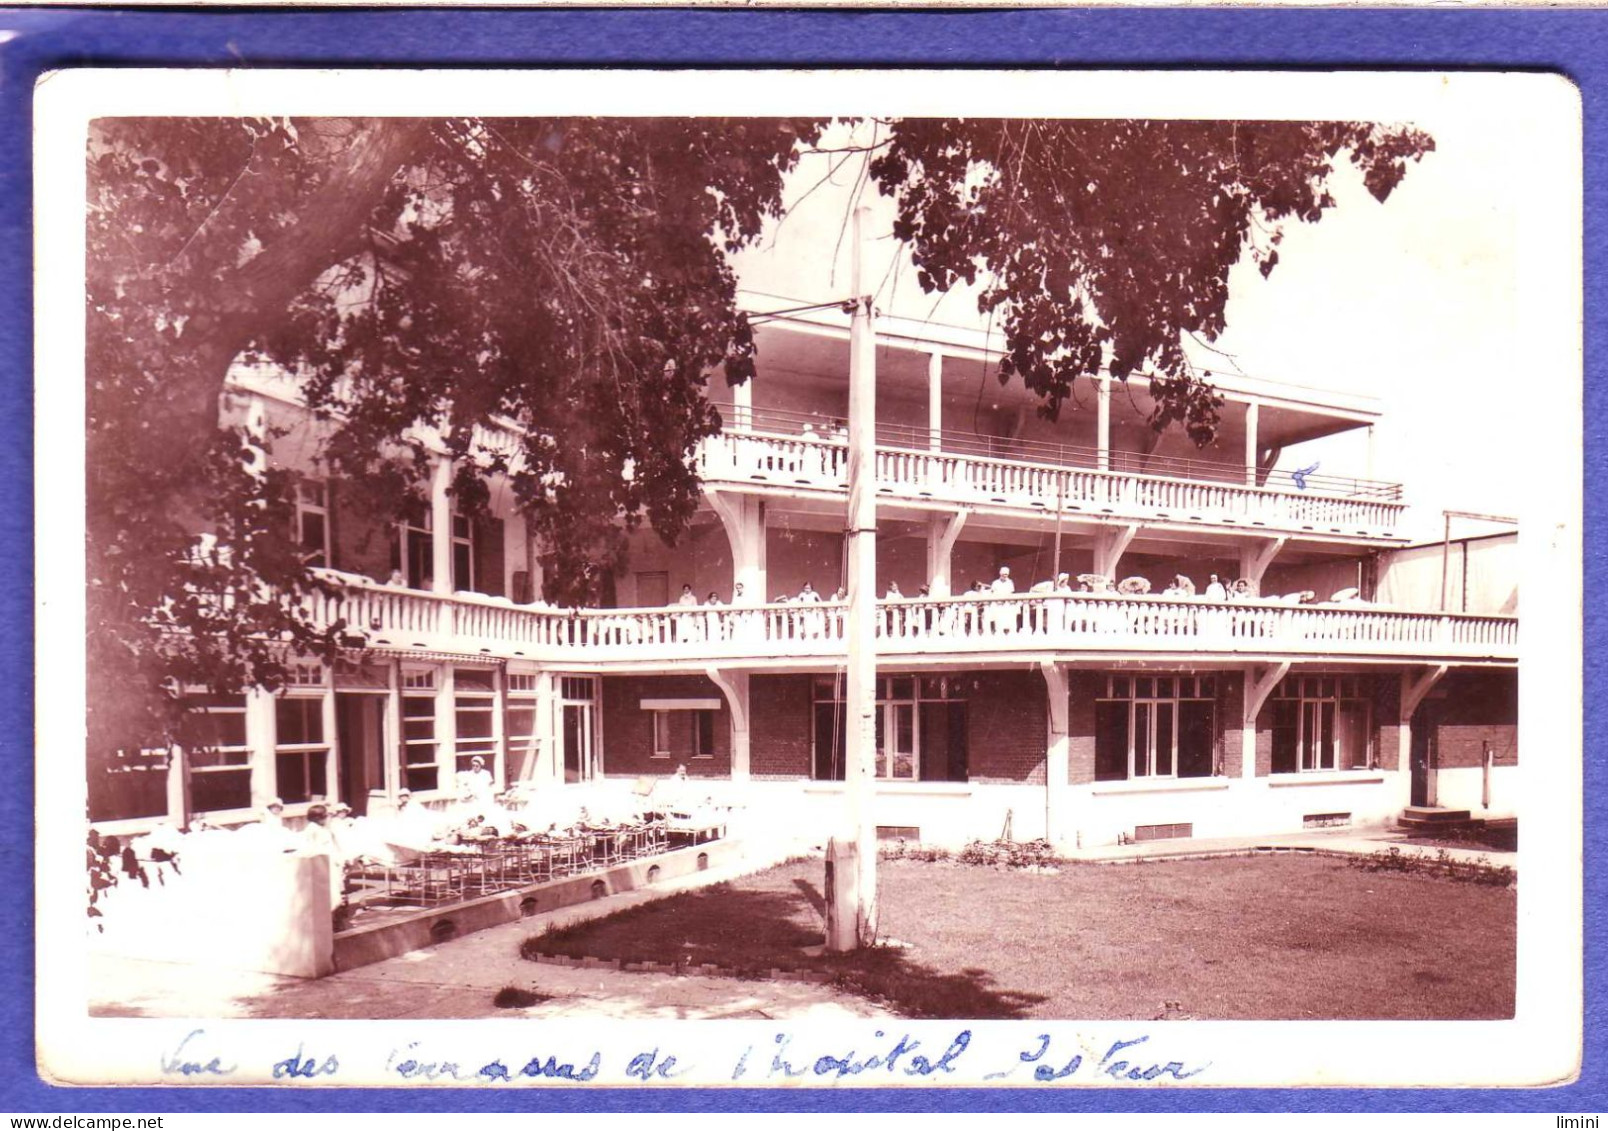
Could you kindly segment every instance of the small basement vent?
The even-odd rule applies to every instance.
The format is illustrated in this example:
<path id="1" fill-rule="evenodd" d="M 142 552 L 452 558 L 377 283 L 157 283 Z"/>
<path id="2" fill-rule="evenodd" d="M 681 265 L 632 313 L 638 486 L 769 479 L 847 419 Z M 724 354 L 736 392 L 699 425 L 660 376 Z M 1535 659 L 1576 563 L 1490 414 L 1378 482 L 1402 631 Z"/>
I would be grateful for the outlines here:
<path id="1" fill-rule="evenodd" d="M 1133 840 L 1136 842 L 1167 839 L 1192 838 L 1192 823 L 1172 823 L 1170 824 L 1142 825 L 1135 827 Z"/>
<path id="2" fill-rule="evenodd" d="M 1346 827 L 1352 825 L 1352 814 L 1348 812 L 1338 812 L 1334 813 L 1323 813 L 1307 814 L 1303 816 L 1303 824 L 1304 828 Z"/>
<path id="3" fill-rule="evenodd" d="M 920 842 L 920 828 L 913 826 L 877 826 L 876 832 L 878 840 L 903 840 L 915 842 Z"/>

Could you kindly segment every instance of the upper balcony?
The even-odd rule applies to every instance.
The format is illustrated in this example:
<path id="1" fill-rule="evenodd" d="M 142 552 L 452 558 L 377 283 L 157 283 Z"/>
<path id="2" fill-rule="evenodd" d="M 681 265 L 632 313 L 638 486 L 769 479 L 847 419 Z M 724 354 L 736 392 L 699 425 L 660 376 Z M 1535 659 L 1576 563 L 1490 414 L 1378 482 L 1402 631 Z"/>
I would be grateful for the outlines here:
<path id="1" fill-rule="evenodd" d="M 1516 617 L 1407 612 L 1357 604 L 1293 605 L 1270 601 L 1231 602 L 1101 594 L 1024 594 L 997 598 L 923 599 L 877 603 L 877 652 L 904 666 L 1079 659 L 1240 663 L 1287 660 L 1511 665 L 1518 658 Z M 835 603 L 593 610 L 516 606 L 505 600 L 469 594 L 446 596 L 369 583 L 350 586 L 340 597 L 318 599 L 317 617 L 361 631 L 370 647 L 527 659 L 575 671 L 702 669 L 711 665 L 756 668 L 839 666 L 847 655 L 846 606 Z"/>
<path id="2" fill-rule="evenodd" d="M 875 474 L 879 495 L 891 503 L 914 507 L 983 509 L 1009 516 L 1060 514 L 1065 520 L 1108 519 L 1161 525 L 1393 544 L 1403 505 L 1400 484 L 1283 470 L 1246 471 L 1245 467 L 1175 456 L 1150 456 L 1078 446 L 888 424 L 878 426 Z M 723 407 L 729 427 L 700 446 L 697 467 L 708 486 L 807 497 L 841 496 L 847 488 L 847 445 L 831 419 L 808 413 Z"/>
<path id="3" fill-rule="evenodd" d="M 1402 487 L 1371 479 L 1373 426 L 1382 414 L 1378 401 L 1348 391 L 1316 389 L 1229 373 L 1204 373 L 1222 400 L 1216 434 L 1199 448 L 1176 428 L 1152 428 L 1157 406 L 1144 379 L 1120 382 L 1102 374 L 1076 384 L 1053 422 L 1041 414 L 1042 401 L 1018 380 L 998 381 L 1003 343 L 995 333 L 880 315 L 875 321 L 876 489 L 891 511 L 971 509 L 985 513 L 996 527 L 1019 526 L 1057 512 L 1067 523 L 1142 523 L 1154 537 L 1189 537 L 1207 527 L 1221 540 L 1238 532 L 1366 547 L 1399 545 Z M 844 312 L 746 292 L 739 298 L 756 322 L 756 374 L 741 386 L 709 385 L 727 430 L 703 444 L 698 468 L 709 486 L 785 497 L 795 509 L 830 509 L 846 485 L 846 452 L 838 437 L 848 410 L 849 330 Z M 1363 476 L 1335 474 L 1345 460 L 1355 457 Z M 1343 433 L 1366 443 L 1313 444 Z"/>

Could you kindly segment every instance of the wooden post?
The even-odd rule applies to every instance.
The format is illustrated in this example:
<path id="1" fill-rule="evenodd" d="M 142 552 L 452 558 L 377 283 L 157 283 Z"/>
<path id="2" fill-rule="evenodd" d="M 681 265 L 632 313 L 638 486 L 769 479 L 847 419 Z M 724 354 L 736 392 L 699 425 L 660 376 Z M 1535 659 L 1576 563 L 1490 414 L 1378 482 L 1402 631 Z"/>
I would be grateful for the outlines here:
<path id="1" fill-rule="evenodd" d="M 1251 401 L 1246 407 L 1245 460 L 1246 467 L 1245 476 L 1246 486 L 1257 486 L 1258 457 L 1259 453 L 1258 441 L 1259 423 L 1259 402 Z"/>
<path id="2" fill-rule="evenodd" d="M 851 285 L 853 308 L 851 319 L 848 474 L 849 509 L 847 532 L 848 580 L 846 722 L 846 779 L 849 837 L 855 846 L 853 885 L 835 875 L 835 899 L 828 903 L 828 946 L 850 937 L 845 924 L 852 915 L 855 941 L 862 947 L 874 944 L 877 928 L 875 798 L 876 771 L 875 758 L 876 605 L 875 352 L 871 298 L 862 291 L 863 238 L 868 209 L 859 207 L 853 217 Z"/>
<path id="3" fill-rule="evenodd" d="M 1096 378 L 1097 396 L 1097 470 L 1106 471 L 1110 469 L 1110 377 L 1102 374 Z"/>

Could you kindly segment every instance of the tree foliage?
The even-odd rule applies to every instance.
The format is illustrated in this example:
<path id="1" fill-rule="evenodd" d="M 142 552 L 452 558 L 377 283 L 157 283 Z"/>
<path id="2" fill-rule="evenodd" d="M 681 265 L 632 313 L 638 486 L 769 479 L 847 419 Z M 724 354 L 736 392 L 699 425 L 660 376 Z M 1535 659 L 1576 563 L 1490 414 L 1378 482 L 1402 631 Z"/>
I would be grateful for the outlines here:
<path id="1" fill-rule="evenodd" d="M 302 396 L 324 422 L 323 471 L 363 490 L 371 514 L 398 517 L 419 496 L 435 442 L 456 458 L 459 510 L 483 505 L 491 476 L 504 473 L 544 550 L 548 597 L 577 604 L 592 600 L 628 529 L 643 521 L 674 543 L 699 501 L 689 455 L 720 423 L 704 397 L 705 375 L 721 367 L 733 383 L 753 374 L 754 341 L 737 309 L 728 253 L 753 240 L 782 207 L 785 176 L 826 123 L 783 119 L 104 119 L 91 132 L 88 241 L 88 542 L 92 748 L 126 745 L 177 726 L 176 688 L 201 682 L 218 691 L 279 684 L 288 652 L 334 654 L 339 627 L 311 623 L 302 602 L 330 584 L 309 570 L 289 538 L 291 483 L 266 457 L 274 434 L 219 422 L 225 375 L 239 359 L 261 358 L 297 376 Z M 1078 377 L 1148 375 L 1158 399 L 1157 427 L 1178 421 L 1199 441 L 1215 427 L 1215 396 L 1187 365 L 1180 339 L 1222 331 L 1229 269 L 1247 254 L 1272 271 L 1283 222 L 1316 219 L 1333 203 L 1325 186 L 1337 157 L 1349 153 L 1381 200 L 1432 142 L 1419 132 L 1361 124 L 899 120 L 869 174 L 898 205 L 898 227 L 929 290 L 982 280 L 982 309 L 1001 315 L 1008 348 L 1000 379 L 1021 376 L 1053 419 Z M 514 440 L 487 445 L 489 427 Z"/>
<path id="2" fill-rule="evenodd" d="M 310 623 L 301 601 L 328 584 L 308 571 L 290 540 L 289 481 L 264 458 L 274 436 L 217 424 L 224 378 L 236 358 L 264 358 L 300 376 L 305 399 L 327 422 L 323 469 L 363 488 L 371 514 L 400 516 L 429 472 L 428 434 L 461 460 L 455 487 L 460 510 L 485 502 L 487 476 L 504 471 L 549 555 L 550 597 L 586 602 L 626 527 L 645 519 L 673 541 L 698 503 L 689 452 L 720 423 L 702 394 L 706 373 L 723 362 L 733 381 L 752 373 L 753 339 L 735 309 L 735 281 L 725 257 L 779 210 L 784 174 L 820 126 L 797 120 L 390 120 L 130 119 L 99 122 L 91 140 L 88 307 L 90 664 L 95 686 L 91 746 L 112 747 L 182 726 L 174 692 L 193 682 L 221 691 L 279 683 L 288 652 L 332 654 L 341 628 Z M 480 444 L 488 425 L 516 438 L 511 447 Z"/>
<path id="3" fill-rule="evenodd" d="M 1337 157 L 1345 153 L 1360 167 L 1368 190 L 1382 202 L 1433 141 L 1419 130 L 1348 122 L 925 119 L 899 121 L 889 146 L 871 165 L 871 175 L 899 204 L 895 235 L 909 242 L 922 287 L 943 292 L 960 280 L 981 284 L 980 309 L 998 317 L 1009 349 L 998 370 L 1002 383 L 1017 375 L 1043 399 L 1043 413 L 1053 421 L 1078 380 L 1107 369 L 1116 380 L 1147 376 L 1156 401 L 1155 428 L 1180 423 L 1197 444 L 1212 439 L 1220 403 L 1209 382 L 1191 370 L 1183 345 L 1185 334 L 1214 340 L 1224 328 L 1230 270 L 1249 254 L 1266 277 L 1277 265 L 1283 224 L 1288 220 L 1315 221 L 1335 202 L 1327 186 Z"/>

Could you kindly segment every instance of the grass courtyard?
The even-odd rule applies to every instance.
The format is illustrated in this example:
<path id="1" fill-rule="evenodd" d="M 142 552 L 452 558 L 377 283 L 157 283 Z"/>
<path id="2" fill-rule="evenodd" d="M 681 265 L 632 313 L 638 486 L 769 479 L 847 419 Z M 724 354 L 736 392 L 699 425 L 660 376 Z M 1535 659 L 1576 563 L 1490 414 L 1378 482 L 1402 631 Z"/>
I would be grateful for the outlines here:
<path id="1" fill-rule="evenodd" d="M 907 1016 L 952 1018 L 1489 1019 L 1512 1016 L 1515 978 L 1516 892 L 1415 874 L 1365 872 L 1331 857 L 1236 857 L 1124 865 L 1068 865 L 1057 873 L 1035 873 L 900 860 L 879 865 L 881 932 L 901 944 L 861 954 L 807 956 L 804 948 L 820 944 L 823 863 L 812 859 L 627 910 L 612 916 L 531 937 L 525 951 L 641 962 L 717 963 L 750 975 L 776 968 L 825 971 L 843 989 L 884 1000 Z"/>

